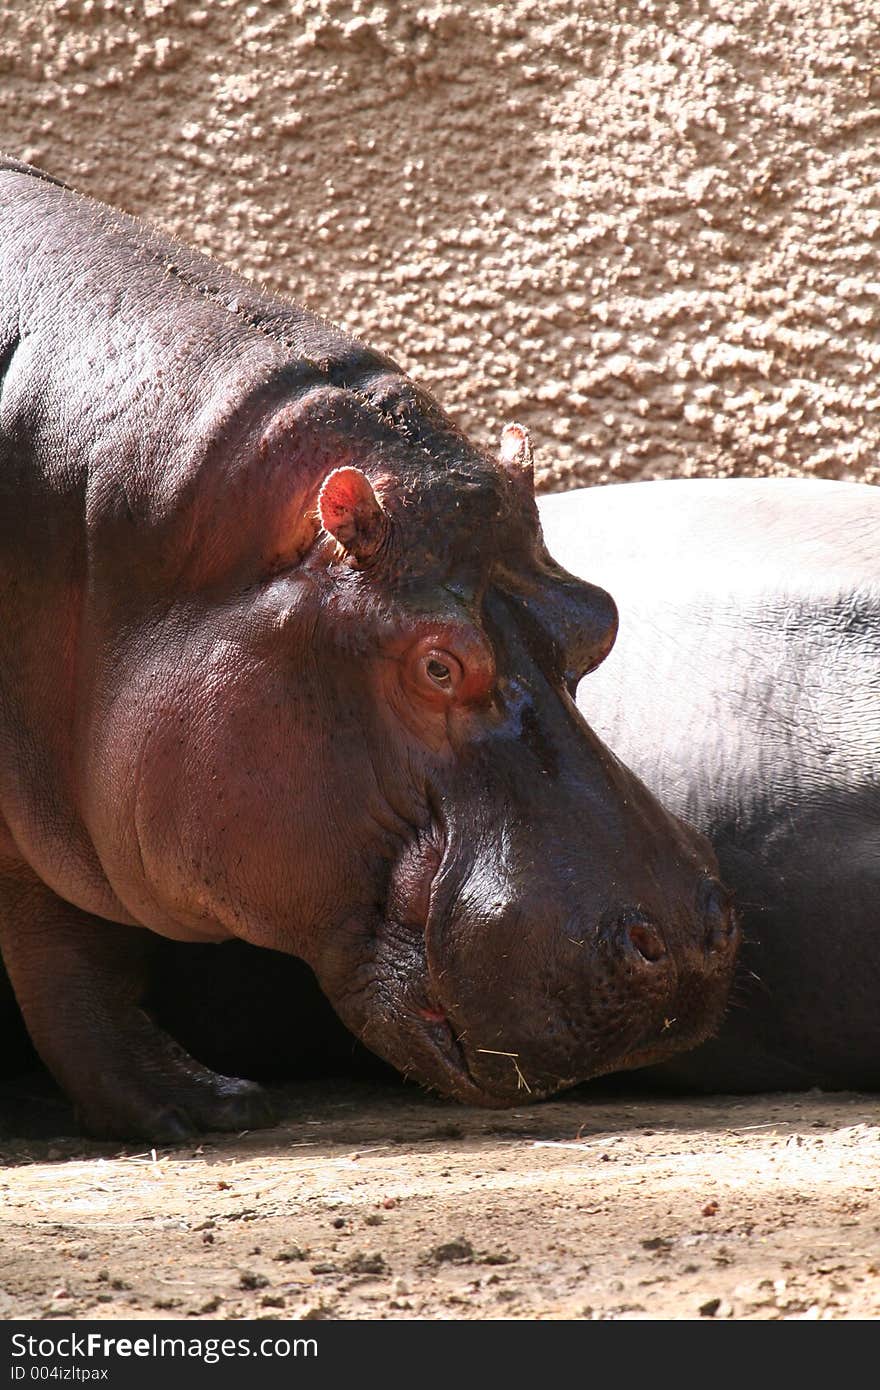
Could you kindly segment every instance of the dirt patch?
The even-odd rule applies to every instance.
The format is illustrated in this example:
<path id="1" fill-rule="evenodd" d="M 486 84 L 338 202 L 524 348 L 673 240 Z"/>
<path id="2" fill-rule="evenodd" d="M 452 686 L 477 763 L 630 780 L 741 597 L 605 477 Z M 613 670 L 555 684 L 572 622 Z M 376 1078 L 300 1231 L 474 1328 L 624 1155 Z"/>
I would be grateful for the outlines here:
<path id="1" fill-rule="evenodd" d="M 511 1112 L 475 1112 L 396 1085 L 319 1085 L 287 1093 L 288 1118 L 278 1129 L 152 1153 L 68 1139 L 3 1145 L 0 1316 L 51 1318 L 635 1318 L 843 1319 L 880 1316 L 880 1220 L 876 1198 L 880 1137 L 876 1099 L 851 1094 L 686 1100 L 657 1097 L 572 1098 Z"/>

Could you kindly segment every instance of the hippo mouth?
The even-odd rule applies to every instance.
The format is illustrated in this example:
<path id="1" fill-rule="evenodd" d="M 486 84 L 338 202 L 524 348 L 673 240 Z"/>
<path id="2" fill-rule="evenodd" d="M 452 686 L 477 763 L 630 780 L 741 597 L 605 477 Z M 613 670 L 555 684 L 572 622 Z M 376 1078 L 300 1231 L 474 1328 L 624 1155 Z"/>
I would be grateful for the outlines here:
<path id="1" fill-rule="evenodd" d="M 426 1084 L 465 1103 L 484 1106 L 498 1103 L 472 1075 L 466 1054 L 456 1034 L 454 1025 L 441 1007 L 428 1001 L 416 1009 L 416 1047 L 421 1054 L 419 1069 Z"/>
<path id="2" fill-rule="evenodd" d="M 715 1018 L 709 1021 L 701 1004 L 691 1009 L 682 1002 L 646 1026 L 643 1021 L 634 1021 L 611 1038 L 597 1039 L 592 1048 L 586 1047 L 569 1075 L 539 1073 L 518 1051 L 475 1046 L 472 1060 L 452 1017 L 428 995 L 415 1012 L 418 1020 L 418 1040 L 406 1071 L 418 1072 L 424 1083 L 464 1103 L 491 1108 L 538 1101 L 603 1075 L 643 1068 L 669 1060 L 671 1056 L 696 1047 L 718 1032 L 725 1009 L 720 1005 Z M 487 1073 L 478 1074 L 484 1065 Z"/>
<path id="3" fill-rule="evenodd" d="M 724 1017 L 727 993 L 720 990 L 715 1008 L 707 1008 L 705 980 L 682 961 L 666 988 L 648 1003 L 643 996 L 636 1016 L 627 1010 L 608 1027 L 580 1040 L 557 1058 L 558 1068 L 547 1069 L 548 1057 L 536 1058 L 532 1047 L 525 1053 L 506 1048 L 503 1043 L 483 1047 L 455 1018 L 453 1008 L 445 1005 L 432 968 L 430 949 L 426 953 L 425 991 L 414 1011 L 418 1023 L 420 1062 L 413 1057 L 410 1069 L 419 1071 L 426 1082 L 464 1103 L 492 1108 L 538 1101 L 600 1076 L 654 1065 L 698 1046 L 716 1033 Z M 433 928 L 433 910 L 426 924 L 426 933 Z"/>
<path id="4" fill-rule="evenodd" d="M 472 1074 L 464 1048 L 429 961 L 428 938 L 442 914 L 438 909 L 438 884 L 442 879 L 447 857 L 447 836 L 441 815 L 434 814 L 427 827 L 419 831 L 392 869 L 383 933 L 385 950 L 377 963 L 379 976 L 385 976 L 384 961 L 407 959 L 406 984 L 396 990 L 383 1012 L 393 1011 L 399 1025 L 393 1038 L 375 1036 L 376 1024 L 371 1020 L 360 1032 L 362 1041 L 407 1075 L 414 1075 L 424 1084 L 469 1104 L 493 1104 Z M 400 980 L 400 974 L 389 966 L 387 980 Z"/>

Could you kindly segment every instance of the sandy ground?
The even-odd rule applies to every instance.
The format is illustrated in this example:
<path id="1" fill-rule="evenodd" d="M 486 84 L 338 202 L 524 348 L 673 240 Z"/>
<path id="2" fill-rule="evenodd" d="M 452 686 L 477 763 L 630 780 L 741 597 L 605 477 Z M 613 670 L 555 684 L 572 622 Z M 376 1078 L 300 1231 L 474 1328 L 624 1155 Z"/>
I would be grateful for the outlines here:
<path id="1" fill-rule="evenodd" d="M 394 1084 L 321 1083 L 282 1094 L 288 1116 L 277 1129 L 151 1153 L 69 1139 L 4 1142 L 0 1197 L 0 1316 L 49 1318 L 666 1319 L 850 1319 L 880 1315 L 880 1103 L 871 1096 L 820 1093 L 686 1100 L 631 1094 L 612 1099 L 584 1094 L 511 1112 L 471 1111 Z"/>

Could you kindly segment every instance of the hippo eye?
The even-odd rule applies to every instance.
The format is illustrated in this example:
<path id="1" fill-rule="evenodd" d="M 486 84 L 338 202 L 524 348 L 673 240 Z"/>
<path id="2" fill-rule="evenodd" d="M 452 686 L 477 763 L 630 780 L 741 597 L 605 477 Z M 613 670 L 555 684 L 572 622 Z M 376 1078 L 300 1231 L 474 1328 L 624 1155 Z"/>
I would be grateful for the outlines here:
<path id="1" fill-rule="evenodd" d="M 451 685 L 452 677 L 450 669 L 447 665 L 435 658 L 430 658 L 426 664 L 425 669 L 431 680 L 435 682 L 438 686 L 447 687 Z"/>
<path id="2" fill-rule="evenodd" d="M 425 695 L 453 695 L 458 689 L 464 678 L 464 669 L 456 657 L 445 651 L 429 650 L 422 655 L 418 662 L 419 683 Z"/>

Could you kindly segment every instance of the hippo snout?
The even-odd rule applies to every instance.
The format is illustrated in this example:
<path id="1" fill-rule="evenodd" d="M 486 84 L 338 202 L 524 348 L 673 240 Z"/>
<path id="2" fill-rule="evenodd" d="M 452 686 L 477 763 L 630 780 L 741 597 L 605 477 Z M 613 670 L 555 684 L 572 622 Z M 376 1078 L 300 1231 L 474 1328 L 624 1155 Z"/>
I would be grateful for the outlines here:
<path id="1" fill-rule="evenodd" d="M 465 1072 L 467 1095 L 460 1082 L 450 1088 L 471 1102 L 495 1105 L 545 1095 L 595 1075 L 643 1066 L 698 1044 L 715 1030 L 724 1012 L 739 942 L 739 926 L 730 896 L 711 871 L 689 874 L 682 869 L 674 885 L 656 882 L 641 901 L 611 904 L 597 920 L 588 913 L 566 914 L 546 890 L 509 899 L 502 910 L 485 915 L 479 935 L 460 934 L 455 952 L 444 951 L 444 969 L 437 968 L 439 942 L 430 951 L 433 997 L 439 1000 Z M 442 932 L 447 941 L 457 933 L 454 913 Z M 487 960 L 492 961 L 491 1004 L 487 1004 Z"/>

